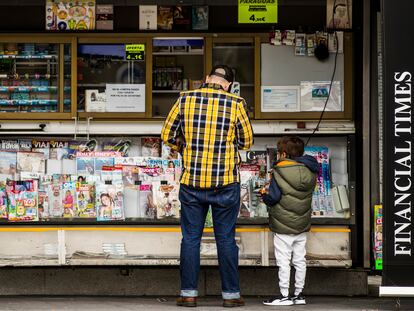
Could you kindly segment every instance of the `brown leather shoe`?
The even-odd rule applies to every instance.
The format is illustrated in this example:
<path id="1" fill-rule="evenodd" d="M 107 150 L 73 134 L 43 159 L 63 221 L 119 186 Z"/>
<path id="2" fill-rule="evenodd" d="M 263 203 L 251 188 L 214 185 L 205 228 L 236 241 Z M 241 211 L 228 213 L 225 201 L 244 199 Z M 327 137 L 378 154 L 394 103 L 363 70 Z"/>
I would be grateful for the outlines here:
<path id="1" fill-rule="evenodd" d="M 233 308 L 234 307 L 241 307 L 245 305 L 243 298 L 239 297 L 241 298 L 235 299 L 223 299 L 223 307 Z"/>
<path id="2" fill-rule="evenodd" d="M 183 297 L 181 296 L 177 298 L 177 306 L 188 307 L 197 307 L 197 297 Z"/>

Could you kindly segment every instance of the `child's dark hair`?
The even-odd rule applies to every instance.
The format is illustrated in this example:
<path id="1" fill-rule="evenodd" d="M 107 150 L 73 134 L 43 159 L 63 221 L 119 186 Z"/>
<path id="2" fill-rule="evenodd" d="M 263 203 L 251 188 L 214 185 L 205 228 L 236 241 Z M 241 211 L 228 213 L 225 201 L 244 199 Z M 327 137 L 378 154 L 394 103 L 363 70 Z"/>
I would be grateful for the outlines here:
<path id="1" fill-rule="evenodd" d="M 304 144 L 303 140 L 296 136 L 284 136 L 278 141 L 277 146 L 277 151 L 281 154 L 286 152 L 287 158 L 293 158 L 303 156 L 304 152 Z"/>

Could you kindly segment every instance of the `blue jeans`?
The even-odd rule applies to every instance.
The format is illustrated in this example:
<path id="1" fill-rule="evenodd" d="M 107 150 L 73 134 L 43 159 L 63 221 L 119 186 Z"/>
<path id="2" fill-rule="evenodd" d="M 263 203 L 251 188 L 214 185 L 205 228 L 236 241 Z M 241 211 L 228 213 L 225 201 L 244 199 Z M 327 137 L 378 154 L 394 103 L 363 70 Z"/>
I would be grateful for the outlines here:
<path id="1" fill-rule="evenodd" d="M 198 296 L 198 282 L 200 267 L 200 245 L 207 213 L 210 205 L 212 208 L 212 213 L 214 228 L 214 232 L 218 253 L 219 269 L 221 277 L 223 299 L 235 299 L 240 298 L 240 291 L 238 267 L 238 248 L 235 241 L 235 230 L 237 218 L 240 206 L 240 186 L 237 182 L 220 188 L 204 189 L 195 189 L 181 184 L 179 196 L 181 203 L 181 222 L 182 236 L 180 259 L 181 291 L 181 296 L 188 297 L 194 297 Z"/>

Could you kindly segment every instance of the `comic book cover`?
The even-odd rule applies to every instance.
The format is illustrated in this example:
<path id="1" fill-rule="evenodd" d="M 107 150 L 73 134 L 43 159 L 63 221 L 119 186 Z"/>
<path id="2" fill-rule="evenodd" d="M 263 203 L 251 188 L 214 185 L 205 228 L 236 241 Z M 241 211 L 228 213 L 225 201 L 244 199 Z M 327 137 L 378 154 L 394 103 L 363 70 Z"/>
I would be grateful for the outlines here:
<path id="1" fill-rule="evenodd" d="M 142 156 L 145 157 L 161 157 L 161 139 L 156 137 L 142 137 L 141 140 Z"/>
<path id="2" fill-rule="evenodd" d="M 75 217 L 76 203 L 76 182 L 63 182 L 61 186 L 61 194 L 63 207 L 64 211 L 63 216 L 65 218 L 71 218 Z"/>
<path id="3" fill-rule="evenodd" d="M 31 172 L 44 174 L 45 172 L 45 160 L 44 155 L 43 153 L 33 152 L 19 152 L 21 151 L 17 152 L 17 172 Z"/>
<path id="4" fill-rule="evenodd" d="M 0 182 L 0 219 L 7 219 L 8 217 L 8 212 L 7 214 L 8 206 L 8 199 L 6 189 L 6 183 L 4 182 Z"/>
<path id="5" fill-rule="evenodd" d="M 96 201 L 97 221 L 125 220 L 124 212 L 123 195 L 123 188 L 122 184 L 109 184 L 98 182 L 96 185 Z"/>
<path id="6" fill-rule="evenodd" d="M 61 185 L 58 181 L 54 181 L 49 185 L 47 186 L 46 190 L 49 202 L 49 211 L 50 217 L 56 218 L 60 218 L 63 217 L 64 210 L 62 202 L 61 189 Z"/>
<path id="7" fill-rule="evenodd" d="M 10 188 L 10 192 L 8 193 L 9 203 L 9 213 L 8 215 L 9 221 L 38 221 L 38 186 L 37 181 L 26 181 L 9 181 Z"/>
<path id="8" fill-rule="evenodd" d="M 174 6 L 173 11 L 173 28 L 176 30 L 191 30 L 191 25 L 192 10 L 191 6 Z"/>
<path id="9" fill-rule="evenodd" d="M 48 192 L 45 190 L 40 190 L 39 188 L 38 195 L 38 207 L 39 219 L 48 219 L 50 215 L 49 210 L 49 205 Z"/>
<path id="10" fill-rule="evenodd" d="M 133 165 L 125 165 L 123 166 L 122 167 L 122 178 L 124 186 L 127 187 L 135 186 L 137 181 L 139 180 L 139 169 L 137 166 Z"/>
<path id="11" fill-rule="evenodd" d="M 89 183 L 82 182 L 76 182 L 76 209 L 75 216 L 83 218 L 96 218 L 95 202 L 95 198 L 94 185 Z"/>
<path id="12" fill-rule="evenodd" d="M 17 159 L 17 154 L 16 152 L 8 151 L 0 151 L 0 174 L 11 175 L 11 177 L 16 173 Z"/>
<path id="13" fill-rule="evenodd" d="M 193 6 L 192 9 L 192 29 L 195 30 L 208 30 L 209 18 L 209 10 L 208 6 Z"/>
<path id="14" fill-rule="evenodd" d="M 158 219 L 169 218 L 180 218 L 180 203 L 178 195 L 179 193 L 179 183 L 173 182 L 153 182 L 153 193 L 154 203 L 157 210 L 156 214 Z"/>
<path id="15" fill-rule="evenodd" d="M 317 160 L 320 165 L 320 169 L 317 175 L 317 183 L 313 194 L 312 207 L 312 216 L 317 217 L 332 217 L 334 213 L 333 201 L 331 189 L 332 188 L 331 181 L 330 169 L 329 154 L 329 150 L 327 147 L 319 146 L 309 146 L 305 148 L 305 154 L 312 156 Z"/>
<path id="16" fill-rule="evenodd" d="M 153 187 L 151 183 L 142 183 L 139 187 L 140 191 L 139 196 L 139 215 L 143 215 L 143 218 L 155 219 L 157 210 L 155 205 L 154 203 L 154 199 L 153 195 L 152 188 Z"/>

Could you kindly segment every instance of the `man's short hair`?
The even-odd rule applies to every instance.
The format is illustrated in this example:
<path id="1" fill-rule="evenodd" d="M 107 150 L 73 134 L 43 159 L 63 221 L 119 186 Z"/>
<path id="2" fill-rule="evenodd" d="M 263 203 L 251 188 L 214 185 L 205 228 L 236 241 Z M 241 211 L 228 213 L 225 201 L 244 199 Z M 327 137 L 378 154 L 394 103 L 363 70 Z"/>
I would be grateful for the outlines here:
<path id="1" fill-rule="evenodd" d="M 296 136 L 284 136 L 278 141 L 277 146 L 277 151 L 281 154 L 286 152 L 287 158 L 294 158 L 303 156 L 304 152 L 304 144 L 303 140 Z"/>
<path id="2" fill-rule="evenodd" d="M 216 76 L 225 79 L 227 82 L 232 83 L 234 82 L 234 73 L 232 69 L 228 66 L 224 65 L 217 65 L 213 67 L 210 73 L 210 76 Z"/>

